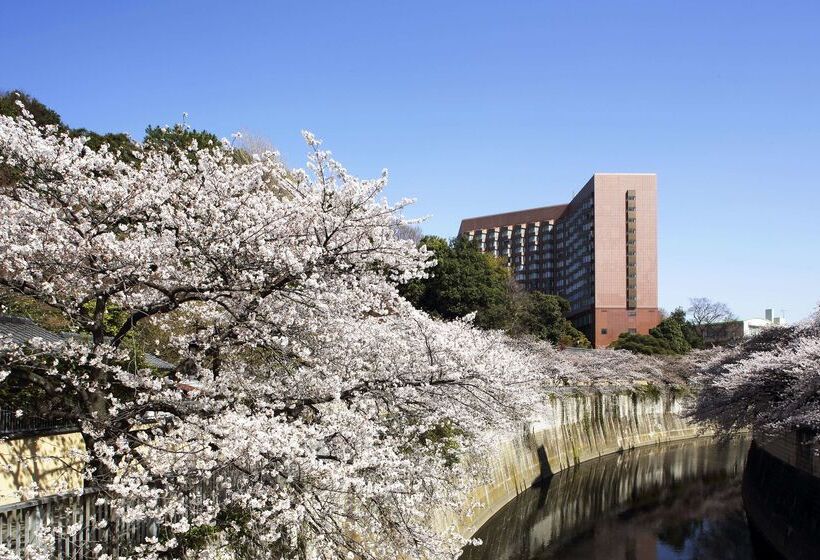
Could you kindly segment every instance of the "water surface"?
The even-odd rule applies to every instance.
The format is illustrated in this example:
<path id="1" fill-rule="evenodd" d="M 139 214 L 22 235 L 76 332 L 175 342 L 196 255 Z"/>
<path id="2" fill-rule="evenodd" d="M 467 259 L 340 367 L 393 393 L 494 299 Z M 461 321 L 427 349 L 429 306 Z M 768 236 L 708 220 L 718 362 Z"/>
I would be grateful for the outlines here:
<path id="1" fill-rule="evenodd" d="M 591 560 L 743 560 L 764 558 L 753 543 L 741 500 L 741 481 L 749 443 L 745 437 L 721 442 L 708 437 L 641 448 L 589 461 L 558 473 L 542 484 L 521 494 L 490 519 L 475 535 L 484 545 L 465 549 L 464 560 Z"/>

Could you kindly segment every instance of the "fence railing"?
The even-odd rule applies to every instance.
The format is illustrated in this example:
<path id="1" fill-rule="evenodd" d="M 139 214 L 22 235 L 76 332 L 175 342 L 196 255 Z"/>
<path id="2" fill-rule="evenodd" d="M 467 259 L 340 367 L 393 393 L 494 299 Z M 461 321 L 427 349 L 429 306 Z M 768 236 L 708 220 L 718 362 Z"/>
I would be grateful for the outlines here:
<path id="1" fill-rule="evenodd" d="M 95 557 L 94 549 L 98 544 L 115 558 L 121 554 L 126 554 L 138 544 L 143 543 L 147 537 L 156 536 L 157 524 L 148 522 L 122 523 L 113 516 L 110 506 L 106 503 L 97 503 L 98 493 L 88 489 L 80 496 L 57 496 L 4 506 L 0 506 L 0 543 L 22 555 L 27 548 L 33 546 L 52 548 L 52 558 L 64 560 L 82 560 Z M 47 533 L 54 538 L 53 544 L 48 541 L 43 529 L 52 529 Z"/>
<path id="2" fill-rule="evenodd" d="M 40 435 L 52 433 L 61 433 L 78 430 L 78 426 L 77 421 L 70 419 L 47 419 L 34 416 L 28 414 L 18 415 L 16 411 L 7 409 L 0 409 L 0 438 L 21 437 L 31 435 Z"/>
<path id="3" fill-rule="evenodd" d="M 102 494 L 94 489 L 86 489 L 82 495 L 67 495 L 55 496 L 0 506 L 0 543 L 24 556 L 27 547 L 34 546 L 50 548 L 51 557 L 58 560 L 93 560 L 100 554 L 94 549 L 100 544 L 102 551 L 114 558 L 131 554 L 137 545 L 145 544 L 148 537 L 158 537 L 165 522 L 177 520 L 142 519 L 126 522 L 119 518 L 107 500 L 101 500 Z M 191 517 L 202 510 L 204 502 L 211 501 L 219 503 L 224 501 L 224 486 L 211 478 L 197 484 L 197 491 L 187 494 L 185 500 L 186 509 Z M 242 483 L 243 478 L 236 470 L 228 476 L 232 488 Z M 53 544 L 45 539 L 54 537 Z"/>

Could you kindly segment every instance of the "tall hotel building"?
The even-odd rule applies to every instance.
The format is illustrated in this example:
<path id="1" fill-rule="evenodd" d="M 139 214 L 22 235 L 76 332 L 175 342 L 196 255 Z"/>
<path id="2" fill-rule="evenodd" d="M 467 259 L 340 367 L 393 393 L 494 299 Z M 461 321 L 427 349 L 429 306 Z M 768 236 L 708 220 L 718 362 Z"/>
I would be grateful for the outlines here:
<path id="1" fill-rule="evenodd" d="M 461 222 L 459 233 L 477 242 L 481 250 L 505 259 L 517 280 L 527 288 L 561 296 L 570 302 L 569 320 L 597 347 L 606 347 L 623 332 L 646 333 L 660 321 L 657 299 L 657 248 L 656 175 L 595 173 L 569 204 L 544 207 L 466 219 Z"/>

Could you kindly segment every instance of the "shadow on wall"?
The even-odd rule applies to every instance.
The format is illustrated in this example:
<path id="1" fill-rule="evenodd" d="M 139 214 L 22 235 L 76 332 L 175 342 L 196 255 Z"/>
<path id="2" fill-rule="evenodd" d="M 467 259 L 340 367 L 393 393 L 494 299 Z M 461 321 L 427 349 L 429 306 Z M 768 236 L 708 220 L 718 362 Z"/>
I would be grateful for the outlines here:
<path id="1" fill-rule="evenodd" d="M 38 497 L 82 489 L 85 450 L 83 438 L 78 432 L 50 435 L 0 440 L 0 506 Z"/>
<path id="2" fill-rule="evenodd" d="M 540 470 L 541 476 L 541 480 L 548 480 L 554 474 L 550 465 L 548 456 L 546 451 L 543 445 L 539 445 L 536 451 L 539 463 Z"/>

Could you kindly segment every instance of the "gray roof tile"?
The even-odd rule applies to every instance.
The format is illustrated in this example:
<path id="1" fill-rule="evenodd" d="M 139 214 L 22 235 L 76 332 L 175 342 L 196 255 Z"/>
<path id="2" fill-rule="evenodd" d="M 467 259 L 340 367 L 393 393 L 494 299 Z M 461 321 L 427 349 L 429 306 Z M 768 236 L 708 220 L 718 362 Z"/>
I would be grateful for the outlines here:
<path id="1" fill-rule="evenodd" d="M 40 338 L 47 342 L 62 342 L 67 339 L 82 336 L 75 333 L 55 333 L 47 330 L 41 327 L 28 318 L 10 315 L 0 314 L 0 337 L 5 336 L 10 337 L 12 341 L 18 344 L 24 344 L 35 338 Z M 144 353 L 145 362 L 150 366 L 159 369 L 166 370 L 170 370 L 174 369 L 174 365 L 150 353 Z"/>

